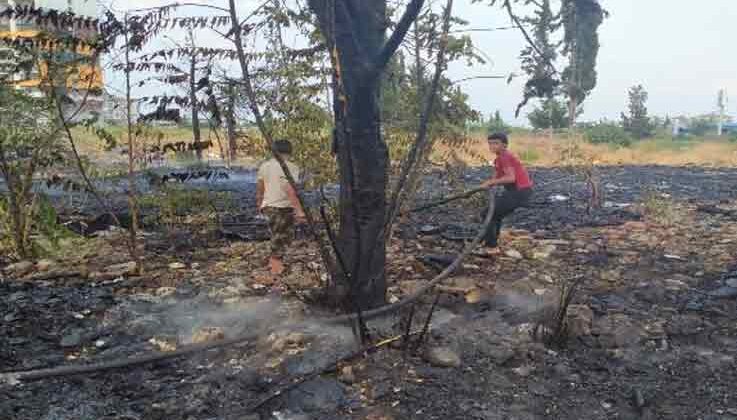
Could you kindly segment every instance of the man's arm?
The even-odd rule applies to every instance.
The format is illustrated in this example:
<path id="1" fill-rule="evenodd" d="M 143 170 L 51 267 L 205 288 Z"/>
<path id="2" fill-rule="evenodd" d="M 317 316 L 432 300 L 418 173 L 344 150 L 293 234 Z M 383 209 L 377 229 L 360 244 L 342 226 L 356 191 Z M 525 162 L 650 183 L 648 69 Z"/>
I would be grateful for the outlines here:
<path id="1" fill-rule="evenodd" d="M 264 196 L 265 190 L 265 184 L 263 179 L 258 179 L 257 181 L 256 198 L 257 204 L 257 208 L 260 210 L 263 203 Z"/>
<path id="2" fill-rule="evenodd" d="M 514 184 L 516 181 L 516 174 L 512 166 L 504 165 L 503 168 L 504 176 L 500 177 L 495 176 L 494 178 L 487 181 L 481 184 L 481 187 L 488 188 L 498 185 Z"/>
<path id="3" fill-rule="evenodd" d="M 303 209 L 299 201 L 296 190 L 290 185 L 286 185 L 286 190 L 289 200 L 295 210 L 295 215 L 299 222 L 305 220 L 305 214 Z"/>

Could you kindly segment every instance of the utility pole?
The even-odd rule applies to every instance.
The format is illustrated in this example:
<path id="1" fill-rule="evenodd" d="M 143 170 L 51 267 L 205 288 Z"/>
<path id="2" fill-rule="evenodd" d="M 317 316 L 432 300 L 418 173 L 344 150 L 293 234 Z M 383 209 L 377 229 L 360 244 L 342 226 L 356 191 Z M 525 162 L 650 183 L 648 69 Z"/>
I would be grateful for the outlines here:
<path id="1" fill-rule="evenodd" d="M 718 93 L 718 103 L 717 103 L 719 111 L 718 128 L 718 136 L 721 137 L 723 133 L 723 126 L 725 113 L 726 103 L 727 98 L 726 97 L 726 93 L 724 89 L 720 89 Z"/>

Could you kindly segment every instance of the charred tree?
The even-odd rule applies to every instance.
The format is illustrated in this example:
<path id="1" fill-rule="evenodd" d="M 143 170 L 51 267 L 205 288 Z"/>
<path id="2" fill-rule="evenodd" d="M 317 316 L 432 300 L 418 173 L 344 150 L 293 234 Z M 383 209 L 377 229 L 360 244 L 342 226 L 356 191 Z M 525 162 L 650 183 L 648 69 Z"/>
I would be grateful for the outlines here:
<path id="1" fill-rule="evenodd" d="M 340 230 L 338 234 L 339 248 L 349 273 L 348 283 L 352 301 L 364 310 L 384 303 L 386 294 L 384 229 L 387 203 L 386 197 L 389 163 L 388 149 L 381 130 L 380 97 L 381 75 L 423 6 L 424 0 L 411 0 L 392 35 L 387 40 L 387 1 L 325 0 L 310 0 L 309 4 L 318 19 L 321 30 L 330 49 L 333 67 L 335 130 L 340 187 Z"/>

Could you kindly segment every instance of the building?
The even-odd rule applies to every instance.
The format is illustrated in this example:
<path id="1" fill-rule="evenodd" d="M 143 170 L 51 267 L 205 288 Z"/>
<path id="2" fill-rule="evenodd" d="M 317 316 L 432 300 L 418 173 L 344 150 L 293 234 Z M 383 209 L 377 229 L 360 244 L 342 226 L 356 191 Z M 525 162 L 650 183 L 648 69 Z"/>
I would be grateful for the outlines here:
<path id="1" fill-rule="evenodd" d="M 41 95 L 40 88 L 49 75 L 49 62 L 43 58 L 31 59 L 18 49 L 10 46 L 9 41 L 33 42 L 43 36 L 74 37 L 80 39 L 88 39 L 98 34 L 95 26 L 83 27 L 69 24 L 67 28 L 48 26 L 42 27 L 38 26 L 35 19 L 19 19 L 12 16 L 0 19 L 0 36 L 4 41 L 0 46 L 0 77 L 13 84 L 15 88 L 24 90 L 33 95 Z M 82 119 L 101 113 L 103 104 L 103 75 L 99 58 L 93 59 L 93 50 L 83 45 L 75 48 L 68 47 L 61 53 L 54 54 L 55 64 L 63 66 L 66 59 L 73 71 L 63 75 L 67 80 L 59 85 L 65 85 L 67 95 L 73 102 L 66 105 L 70 109 L 78 109 L 83 100 L 85 105 L 78 114 L 76 119 Z M 97 9 L 96 0 L 0 0 L 0 10 L 26 6 L 47 11 L 70 12 L 76 16 L 93 19 L 97 18 Z M 42 47 L 41 50 L 51 51 L 50 47 Z M 85 63 L 87 57 L 90 62 Z"/>
<path id="2" fill-rule="evenodd" d="M 725 124 L 724 122 L 722 129 L 723 129 L 723 133 L 727 133 L 731 134 L 733 133 L 737 133 L 737 122 L 726 122 Z"/>
<path id="3" fill-rule="evenodd" d="M 103 122 L 107 124 L 118 125 L 125 125 L 127 122 L 127 114 L 126 97 L 115 96 L 106 91 L 103 94 L 103 100 L 101 112 Z M 139 100 L 132 99 L 131 110 L 131 120 L 135 122 L 139 119 L 140 114 L 139 110 L 140 104 Z"/>

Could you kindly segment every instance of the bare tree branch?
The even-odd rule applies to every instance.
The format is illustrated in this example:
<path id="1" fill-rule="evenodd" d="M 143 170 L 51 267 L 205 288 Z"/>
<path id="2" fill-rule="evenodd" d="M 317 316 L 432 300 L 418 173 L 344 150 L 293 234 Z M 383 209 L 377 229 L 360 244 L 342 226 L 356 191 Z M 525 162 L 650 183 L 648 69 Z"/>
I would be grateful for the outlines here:
<path id="1" fill-rule="evenodd" d="M 371 77 L 375 80 L 382 72 L 386 67 L 394 54 L 400 46 L 412 23 L 416 20 L 424 5 L 424 0 L 411 0 L 392 34 L 383 47 L 375 61 L 373 71 Z"/>
<path id="2" fill-rule="evenodd" d="M 404 164 L 395 189 L 390 202 L 383 231 L 385 236 L 388 237 L 391 231 L 391 227 L 406 196 L 406 192 L 405 187 L 410 174 L 417 166 L 421 151 L 425 149 L 428 139 L 428 129 L 439 87 L 440 80 L 443 72 L 445 69 L 447 60 L 446 53 L 448 42 L 452 9 L 453 5 L 453 0 L 448 0 L 444 13 L 443 20 L 443 26 L 440 43 L 437 55 L 435 71 L 431 85 L 425 101 L 416 140 L 411 149 Z"/>
<path id="3" fill-rule="evenodd" d="M 469 81 L 483 79 L 509 79 L 510 76 L 471 76 L 473 77 L 468 77 L 451 81 L 451 84 L 457 84 Z"/>
<path id="4" fill-rule="evenodd" d="M 510 0 L 505 0 L 504 5 L 507 11 L 510 18 L 520 30 L 528 43 L 531 47 L 541 58 L 545 59 L 553 74 L 557 74 L 558 72 L 554 64 L 541 50 L 534 41 L 528 32 L 524 27 L 519 18 L 514 14 Z"/>

